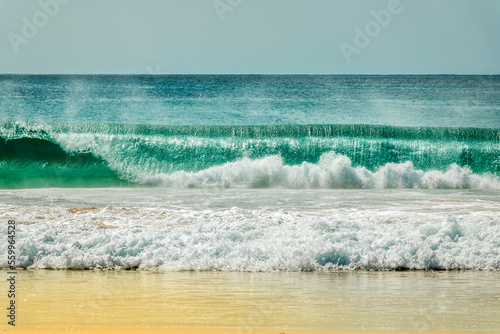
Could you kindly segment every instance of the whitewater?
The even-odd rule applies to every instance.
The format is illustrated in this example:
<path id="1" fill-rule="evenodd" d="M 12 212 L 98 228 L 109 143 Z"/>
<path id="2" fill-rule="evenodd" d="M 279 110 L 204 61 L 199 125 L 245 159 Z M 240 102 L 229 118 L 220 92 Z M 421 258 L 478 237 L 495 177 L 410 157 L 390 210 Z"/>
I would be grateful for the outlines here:
<path id="1" fill-rule="evenodd" d="M 302 188 L 378 188 L 397 189 L 401 188 L 444 189 L 500 189 L 500 131 L 495 129 L 406 127 L 351 125 L 241 126 L 160 126 L 56 124 L 17 122 L 8 121 L 0 125 L 0 146 L 2 150 L 0 169 L 3 187 L 66 187 L 125 186 L 199 187 Z"/>
<path id="2" fill-rule="evenodd" d="M 253 271 L 424 270 L 500 270 L 500 78 L 495 76 L 385 76 L 61 76 L 0 76 L 0 220 L 16 220 L 17 267 L 31 269 L 69 269 L 183 271 Z M 0 252 L 7 252 L 7 243 L 0 243 Z M 0 268 L 7 268 L 6 258 L 2 258 Z M 6 234 L 6 224 L 1 224 L 1 232 Z"/>
<path id="3" fill-rule="evenodd" d="M 19 231 L 18 266 L 23 268 L 82 269 L 202 270 L 243 271 L 303 271 L 353 269 L 374 270 L 431 269 L 469 269 L 500 270 L 499 193 L 486 191 L 408 190 L 310 190 L 274 189 L 265 193 L 257 189 L 171 189 L 167 191 L 160 188 L 110 188 L 105 189 L 49 189 L 1 191 L 2 219 L 16 217 Z M 0 265 L 6 268 L 7 262 L 3 258 Z M 0 251 L 6 250 L 2 243 Z"/>

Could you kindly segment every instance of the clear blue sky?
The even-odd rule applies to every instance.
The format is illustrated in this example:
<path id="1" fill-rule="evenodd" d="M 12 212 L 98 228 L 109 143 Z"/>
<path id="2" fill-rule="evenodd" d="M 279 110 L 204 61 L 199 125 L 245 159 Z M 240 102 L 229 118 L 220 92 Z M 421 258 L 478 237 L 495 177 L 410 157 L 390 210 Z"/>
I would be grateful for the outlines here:
<path id="1" fill-rule="evenodd" d="M 277 74 L 500 74 L 500 0 L 401 0 L 399 5 L 394 0 L 124 0 L 0 0 L 0 73 L 115 73 L 120 74 L 153 72 L 179 74 L 232 73 Z M 356 26 L 366 35 L 366 28 L 372 36 L 357 36 Z M 393 10 L 390 18 L 383 15 L 389 8 Z M 382 13 L 377 21 L 372 12 Z"/>

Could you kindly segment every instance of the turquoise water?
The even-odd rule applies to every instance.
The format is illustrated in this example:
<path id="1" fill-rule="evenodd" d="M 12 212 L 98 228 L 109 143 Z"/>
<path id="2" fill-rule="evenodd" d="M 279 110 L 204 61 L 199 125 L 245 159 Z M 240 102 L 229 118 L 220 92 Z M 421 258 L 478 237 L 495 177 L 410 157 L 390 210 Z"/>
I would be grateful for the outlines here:
<path id="1" fill-rule="evenodd" d="M 500 174 L 500 76 L 412 76 L 174 76 L 0 76 L 0 188 L 46 187 L 95 187 L 149 185 L 212 186 L 342 188 L 402 187 L 441 188 L 477 188 L 480 184 L 460 179 L 449 183 L 438 177 L 430 181 L 422 181 L 431 170 L 445 173 L 451 169 L 459 171 L 461 175 L 487 175 L 495 181 Z M 319 177 L 327 181 L 315 181 L 304 171 L 297 182 L 290 181 L 290 166 L 303 166 L 308 169 L 319 169 Z M 372 174 L 383 169 L 398 168 L 395 181 L 379 182 Z M 339 170 L 329 172 L 322 160 L 344 164 L 354 178 Z M 231 172 L 239 168 L 248 170 L 237 175 Z M 369 180 L 359 180 L 361 173 Z"/>
<path id="2" fill-rule="evenodd" d="M 408 126 L 500 128 L 500 76 L 46 76 L 17 76 L 1 75 L 0 80 L 0 120 L 17 119 L 48 123 L 97 123 L 187 125 L 263 125 L 286 124 L 370 124 Z"/>
<path id="3" fill-rule="evenodd" d="M 498 208 L 500 185 L 500 76 L 68 76 L 5 76 L 0 76 L 0 217 L 18 221 L 19 268 L 125 268 L 174 270 L 298 271 L 350 269 L 379 270 L 410 269 L 500 269 L 500 215 Z M 6 252 L 6 244 L 0 244 L 0 252 Z M 0 267 L 8 266 L 4 258 Z"/>
<path id="4" fill-rule="evenodd" d="M 467 188 L 497 187 L 500 173 L 500 129 L 405 127 L 396 127 L 376 125 L 314 125 L 232 126 L 188 126 L 93 124 L 55 124 L 16 122 L 1 123 L 0 138 L 1 157 L 0 164 L 1 186 L 5 188 L 34 187 L 84 187 L 127 186 L 218 186 L 320 188 Z M 452 177 L 444 175 L 451 170 L 458 171 Z"/>

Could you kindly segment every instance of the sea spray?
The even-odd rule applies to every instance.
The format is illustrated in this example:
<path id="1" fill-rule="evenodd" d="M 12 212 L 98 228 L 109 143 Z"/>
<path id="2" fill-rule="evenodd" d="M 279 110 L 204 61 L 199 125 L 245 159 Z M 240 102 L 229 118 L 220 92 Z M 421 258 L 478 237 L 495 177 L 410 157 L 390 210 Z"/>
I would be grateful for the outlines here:
<path id="1" fill-rule="evenodd" d="M 299 188 L 305 187 L 332 188 L 496 188 L 500 172 L 500 130 L 491 129 L 407 128 L 360 125 L 232 126 L 167 126 L 108 124 L 46 124 L 8 121 L 0 125 L 0 186 L 4 188 L 43 187 L 74 187 L 151 185 L 202 186 L 284 187 Z"/>

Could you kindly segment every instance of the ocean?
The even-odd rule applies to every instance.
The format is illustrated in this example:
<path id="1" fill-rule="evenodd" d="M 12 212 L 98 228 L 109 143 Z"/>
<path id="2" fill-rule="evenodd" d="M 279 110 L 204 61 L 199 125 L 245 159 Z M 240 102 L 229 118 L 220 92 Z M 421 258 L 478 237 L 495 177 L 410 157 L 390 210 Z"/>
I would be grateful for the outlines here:
<path id="1" fill-rule="evenodd" d="M 0 219 L 4 242 L 0 242 L 0 267 L 4 273 L 0 302 L 5 306 L 15 302 L 15 322 L 20 329 L 92 333 L 118 327 L 130 334 L 140 328 L 156 334 L 162 328 L 189 330 L 193 333 L 260 333 L 262 329 L 291 334 L 314 330 L 377 331 L 498 332 L 500 249 L 500 76 L 182 76 L 178 75 L 110 76 L 0 75 Z"/>
<path id="2" fill-rule="evenodd" d="M 367 270 L 500 270 L 500 76 L 109 76 L 1 75 L 0 80 L 0 216 L 17 221 L 17 267 L 33 269 L 125 269 L 175 271 L 249 271 L 253 272 Z M 0 243 L 0 253 L 7 253 L 7 243 Z M 0 267 L 8 268 L 6 257 L 0 258 Z"/>

